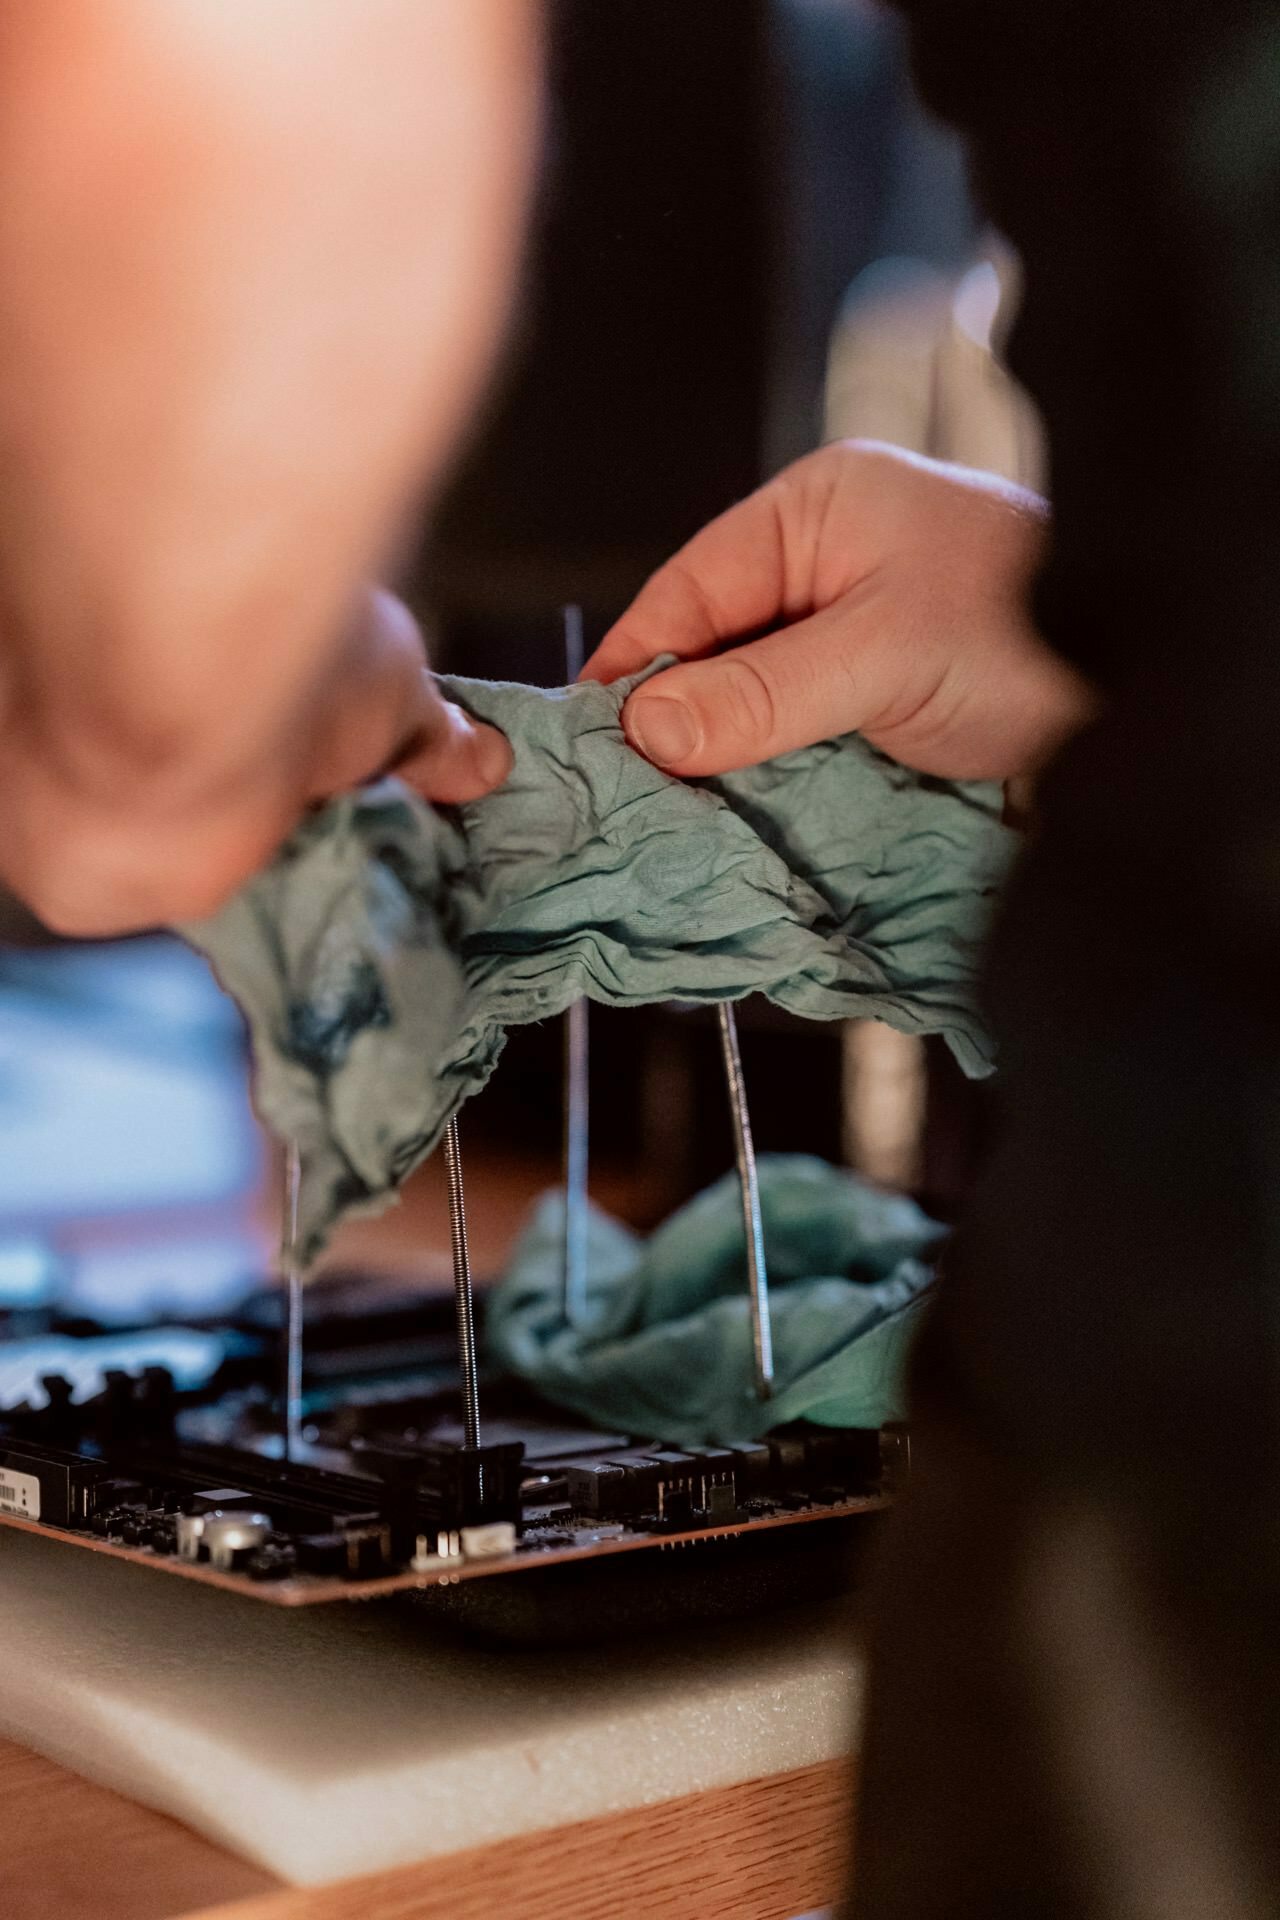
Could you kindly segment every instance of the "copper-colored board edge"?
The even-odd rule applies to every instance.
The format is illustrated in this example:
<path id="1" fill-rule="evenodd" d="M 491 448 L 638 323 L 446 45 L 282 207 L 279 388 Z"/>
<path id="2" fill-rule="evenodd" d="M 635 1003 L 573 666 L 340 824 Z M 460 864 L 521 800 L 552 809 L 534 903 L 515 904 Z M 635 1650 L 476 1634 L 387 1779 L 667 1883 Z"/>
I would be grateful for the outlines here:
<path id="1" fill-rule="evenodd" d="M 745 1533 L 880 1511 L 889 1504 L 886 1495 L 863 1497 L 816 1510 L 780 1514 L 710 1529 L 700 1529 L 667 1536 L 642 1535 L 626 1536 L 579 1547 L 550 1548 L 535 1554 L 513 1555 L 464 1563 L 455 1570 L 417 1574 L 411 1572 L 349 1583 L 332 1577 L 306 1576 L 273 1583 L 253 1584 L 241 1576 L 222 1573 L 203 1563 L 191 1563 L 0 1513 L 0 1524 L 68 1545 L 103 1554 L 274 1605 L 299 1606 L 355 1599 L 371 1599 L 501 1573 L 508 1574 L 590 1558 L 643 1550 L 659 1550 L 739 1536 Z"/>

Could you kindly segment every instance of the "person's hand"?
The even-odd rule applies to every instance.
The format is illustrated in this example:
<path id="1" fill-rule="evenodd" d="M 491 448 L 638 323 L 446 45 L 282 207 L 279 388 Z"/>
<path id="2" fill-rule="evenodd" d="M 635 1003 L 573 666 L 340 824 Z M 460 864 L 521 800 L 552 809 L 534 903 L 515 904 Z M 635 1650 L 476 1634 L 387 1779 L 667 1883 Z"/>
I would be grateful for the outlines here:
<path id="1" fill-rule="evenodd" d="M 609 682 L 671 652 L 683 660 L 633 693 L 622 711 L 626 735 L 637 750 L 670 773 L 692 777 L 724 773 L 851 730 L 884 752 L 918 771 L 953 778 L 1007 780 L 1035 773 L 1092 711 L 1090 690 L 1034 631 L 1026 595 L 1044 543 L 1048 510 L 1039 498 L 1003 481 L 871 443 L 831 444 L 795 464 L 708 526 L 654 574 L 587 663 L 583 677 Z"/>
<path id="2" fill-rule="evenodd" d="M 43 0 L 0 9 L 0 742 L 0 877 L 57 932 L 98 936 L 208 915 L 269 858 L 313 799 L 393 766 L 438 800 L 465 798 L 496 778 L 506 747 L 441 702 L 408 617 L 361 586 L 393 567 L 397 542 L 435 498 L 504 329 L 538 140 L 538 7 L 524 0 Z"/>
<path id="3" fill-rule="evenodd" d="M 306 798 L 320 801 L 384 773 L 393 772 L 432 803 L 457 804 L 478 799 L 502 783 L 512 768 L 513 751 L 496 728 L 474 721 L 442 695 L 426 663 L 421 634 L 409 609 L 391 593 L 376 587 L 364 595 L 333 684 L 329 689 L 310 764 Z"/>
<path id="4" fill-rule="evenodd" d="M 176 648 L 167 677 L 166 709 L 181 720 L 168 753 L 163 732 L 122 743 L 77 719 L 63 702 L 46 716 L 28 700 L 19 723 L 4 731 L 4 676 L 0 672 L 0 812 L 6 819 L 1 868 L 50 929 L 84 938 L 207 917 L 268 860 L 307 807 L 386 772 L 395 772 L 429 800 L 452 804 L 481 796 L 506 778 L 513 755 L 504 737 L 444 700 L 427 666 L 421 638 L 408 608 L 384 590 L 364 589 L 320 680 L 270 753 L 253 727 L 253 681 L 248 687 L 239 753 L 233 732 L 220 728 L 198 733 L 200 702 L 206 692 L 205 668 L 189 652 Z"/>

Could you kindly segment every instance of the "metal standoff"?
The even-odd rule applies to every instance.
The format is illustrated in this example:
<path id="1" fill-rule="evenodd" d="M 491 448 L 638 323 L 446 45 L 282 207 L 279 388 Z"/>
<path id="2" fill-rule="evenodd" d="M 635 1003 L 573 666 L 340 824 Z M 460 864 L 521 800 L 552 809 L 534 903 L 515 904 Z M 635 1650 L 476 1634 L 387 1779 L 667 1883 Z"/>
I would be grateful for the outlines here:
<path id="1" fill-rule="evenodd" d="M 448 1124 L 444 1142 L 448 1187 L 449 1218 L 463 1403 L 465 1445 L 473 1450 L 480 1445 L 474 1299 L 468 1247 L 464 1188 L 458 1124 L 455 1117 Z"/>
<path id="2" fill-rule="evenodd" d="M 730 1003 L 721 1003 L 718 1009 L 722 1051 L 735 1139 L 735 1155 L 740 1184 L 745 1236 L 757 1397 L 764 1400 L 772 1396 L 774 1373 L 770 1306 L 757 1168 L 734 1010 Z"/>

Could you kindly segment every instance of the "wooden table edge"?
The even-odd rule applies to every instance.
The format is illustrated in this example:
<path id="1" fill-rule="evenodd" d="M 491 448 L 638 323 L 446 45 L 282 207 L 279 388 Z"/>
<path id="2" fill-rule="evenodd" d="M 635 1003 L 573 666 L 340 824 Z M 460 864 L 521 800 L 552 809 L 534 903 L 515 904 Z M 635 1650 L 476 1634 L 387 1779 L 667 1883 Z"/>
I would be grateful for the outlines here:
<path id="1" fill-rule="evenodd" d="M 838 1902 L 846 1887 L 851 1863 L 850 1839 L 854 1765 L 835 1758 L 790 1771 L 440 1856 L 401 1868 L 317 1888 L 290 1887 L 183 1915 L 180 1920 L 493 1920 L 631 1920 L 781 1920 Z"/>

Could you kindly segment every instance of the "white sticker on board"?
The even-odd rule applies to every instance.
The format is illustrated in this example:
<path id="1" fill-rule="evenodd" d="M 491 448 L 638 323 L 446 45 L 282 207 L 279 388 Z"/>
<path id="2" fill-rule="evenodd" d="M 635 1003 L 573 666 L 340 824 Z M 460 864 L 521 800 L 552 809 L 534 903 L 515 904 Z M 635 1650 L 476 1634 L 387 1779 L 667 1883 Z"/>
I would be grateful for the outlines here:
<path id="1" fill-rule="evenodd" d="M 0 1516 L 10 1516 L 36 1520 L 40 1518 L 40 1482 L 35 1476 L 0 1467 Z"/>

